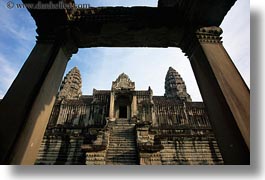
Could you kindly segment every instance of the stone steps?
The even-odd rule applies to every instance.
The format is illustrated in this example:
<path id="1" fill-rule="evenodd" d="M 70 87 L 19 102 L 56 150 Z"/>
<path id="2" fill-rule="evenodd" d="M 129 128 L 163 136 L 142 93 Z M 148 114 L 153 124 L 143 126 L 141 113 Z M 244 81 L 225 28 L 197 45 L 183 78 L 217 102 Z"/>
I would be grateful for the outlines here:
<path id="1" fill-rule="evenodd" d="M 109 153 L 108 154 L 108 155 L 107 159 L 111 159 L 115 158 L 119 159 L 123 158 L 121 159 L 136 159 L 137 154 L 136 153 L 132 154 L 128 154 L 113 152 Z"/>
<path id="2" fill-rule="evenodd" d="M 125 154 L 127 155 L 123 154 L 118 155 L 116 154 L 109 154 L 107 158 L 105 159 L 110 160 L 112 159 L 113 161 L 114 159 L 122 161 L 131 160 L 136 160 L 137 158 L 136 159 L 136 154 L 129 155 Z"/>
<path id="3" fill-rule="evenodd" d="M 108 161 L 107 160 L 106 165 L 138 165 L 136 164 L 135 163 L 134 161 L 125 161 L 127 162 L 123 161 Z"/>
<path id="4" fill-rule="evenodd" d="M 112 161 L 110 160 L 117 161 L 124 161 L 122 162 L 131 161 L 136 161 L 137 159 L 136 155 L 135 157 L 136 153 L 134 156 L 117 155 L 109 156 L 105 159 L 108 161 Z"/>
<path id="5" fill-rule="evenodd" d="M 137 152 L 135 151 L 136 149 L 132 147 L 123 148 L 125 147 L 108 147 L 108 151 L 113 151 L 122 152 L 126 153 L 124 152 Z"/>
<path id="6" fill-rule="evenodd" d="M 127 119 L 116 119 L 115 122 L 116 125 L 124 124 L 129 126 L 130 125 L 134 125 L 132 124 L 131 124 L 129 120 Z"/>
<path id="7" fill-rule="evenodd" d="M 110 141 L 113 143 L 123 144 L 126 143 L 132 143 L 136 141 L 132 139 L 129 140 L 125 138 L 119 138 L 111 139 L 110 137 Z M 124 141 L 126 142 L 123 142 Z"/>
<path id="8" fill-rule="evenodd" d="M 127 135 L 128 137 L 128 132 L 130 134 L 135 132 L 133 131 L 127 131 L 126 133 L 126 130 L 122 130 L 119 132 L 118 133 L 115 129 L 115 132 L 113 132 L 112 136 L 120 135 L 121 136 L 126 136 Z"/>
<path id="9" fill-rule="evenodd" d="M 219 161 L 219 160 L 217 161 L 209 159 L 210 160 L 198 160 L 200 161 L 192 160 L 193 161 L 185 160 L 176 160 L 166 161 L 162 161 L 162 165 L 223 165 L 223 161 Z"/>
<path id="10" fill-rule="evenodd" d="M 130 150 L 135 150 L 135 149 L 130 147 L 134 146 L 134 144 L 128 145 L 130 144 L 126 145 L 121 146 L 123 145 L 118 146 L 120 145 L 111 145 L 113 144 L 109 145 L 109 149 L 117 149 Z"/>
<path id="11" fill-rule="evenodd" d="M 163 165 L 184 164 L 182 165 L 194 164 L 192 165 L 207 164 L 222 164 L 223 162 L 222 157 L 218 148 L 218 145 L 216 141 L 204 140 L 199 141 L 189 140 L 183 140 L 181 141 L 177 140 L 175 141 L 161 141 L 161 143 L 164 147 L 164 149 L 160 151 L 161 155 L 161 161 Z M 210 145 L 211 142 L 211 147 Z"/>
<path id="12" fill-rule="evenodd" d="M 118 146 L 120 145 L 115 145 L 111 144 L 110 146 L 109 144 L 109 149 L 117 149 L 130 150 L 135 150 L 135 149 L 131 147 L 135 145 L 133 144 L 129 145 L 125 145 L 121 146 L 123 145 Z"/>
<path id="13" fill-rule="evenodd" d="M 130 142 L 136 140 L 132 137 L 120 137 L 116 136 L 118 137 L 111 137 L 108 139 L 115 141 L 116 140 L 120 141 L 121 140 L 126 142 L 126 141 Z"/>
<path id="14" fill-rule="evenodd" d="M 124 160 L 126 161 L 120 160 L 116 160 L 110 159 L 112 160 L 107 160 L 106 163 L 108 165 L 137 165 L 135 162 L 138 160 Z"/>
<path id="15" fill-rule="evenodd" d="M 59 151 L 56 151 L 52 152 L 40 152 L 38 153 L 38 157 L 47 156 L 47 155 L 52 156 L 58 155 L 59 153 Z M 67 152 L 66 155 L 69 156 L 79 154 L 83 154 L 83 152 L 81 151 L 73 151 L 71 152 Z"/>
<path id="16" fill-rule="evenodd" d="M 118 139 L 121 138 L 125 138 L 129 140 L 134 140 L 134 138 L 127 134 L 125 135 L 116 134 L 112 134 L 110 137 L 110 139 L 116 139 L 114 138 Z M 135 132 L 131 132 L 128 134 L 132 134 Z"/>
<path id="17" fill-rule="evenodd" d="M 129 124 L 129 121 L 125 119 L 117 119 L 115 123 L 112 128 L 112 130 L 110 134 L 109 144 L 106 157 L 106 164 L 109 165 L 134 165 L 138 164 L 138 156 L 136 148 L 136 136 L 134 128 L 136 126 L 132 124 Z"/>
<path id="18" fill-rule="evenodd" d="M 134 129 L 130 130 L 126 129 L 118 129 L 120 130 L 112 129 L 116 131 L 112 133 L 115 133 L 112 135 L 126 135 L 128 133 L 133 133 L 134 131 Z"/>
<path id="19" fill-rule="evenodd" d="M 115 155 L 119 156 L 117 155 L 122 156 L 127 156 L 128 155 L 129 156 L 138 154 L 132 151 L 131 152 L 125 151 L 127 152 L 121 151 L 108 151 L 108 155 Z"/>
<path id="20" fill-rule="evenodd" d="M 84 159 L 84 155 L 82 151 L 81 150 L 81 146 L 83 143 L 83 139 L 81 138 L 70 137 L 68 141 L 64 141 L 63 137 L 57 136 L 59 137 L 50 137 L 44 136 L 43 140 L 39 149 L 39 150 L 35 164 L 83 164 Z"/>
<path id="21" fill-rule="evenodd" d="M 119 138 L 115 139 L 110 139 L 110 141 L 114 144 L 121 144 L 119 145 L 127 144 L 131 144 L 135 142 L 135 140 L 131 139 L 132 140 L 128 140 L 124 138 Z"/>

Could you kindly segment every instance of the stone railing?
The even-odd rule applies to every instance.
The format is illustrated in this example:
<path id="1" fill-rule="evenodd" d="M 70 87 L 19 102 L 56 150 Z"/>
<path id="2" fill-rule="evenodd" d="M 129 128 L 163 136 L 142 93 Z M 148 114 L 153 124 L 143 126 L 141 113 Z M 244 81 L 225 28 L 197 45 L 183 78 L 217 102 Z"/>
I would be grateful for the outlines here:
<path id="1" fill-rule="evenodd" d="M 136 126 L 137 138 L 138 153 L 140 165 L 161 165 L 161 159 L 160 150 L 164 149 L 163 148 L 163 146 L 162 146 L 159 138 L 157 138 L 156 134 L 153 130 L 153 132 L 149 131 L 151 124 L 150 122 L 137 122 Z"/>
<path id="2" fill-rule="evenodd" d="M 81 148 L 85 152 L 86 156 L 86 165 L 105 165 L 106 163 L 106 153 L 108 148 L 109 140 L 109 132 L 108 123 L 103 130 L 98 131 L 96 138 L 96 140 L 91 143 L 87 144 L 83 144 Z"/>

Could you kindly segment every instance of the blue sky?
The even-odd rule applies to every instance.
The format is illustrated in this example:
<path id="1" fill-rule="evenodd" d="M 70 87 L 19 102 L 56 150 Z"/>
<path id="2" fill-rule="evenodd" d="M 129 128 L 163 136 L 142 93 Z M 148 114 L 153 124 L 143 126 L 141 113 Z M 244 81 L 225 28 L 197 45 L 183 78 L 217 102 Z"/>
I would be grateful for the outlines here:
<path id="1" fill-rule="evenodd" d="M 112 81 L 116 79 L 118 75 L 124 72 L 136 83 L 136 89 L 147 89 L 149 85 L 153 90 L 155 95 L 164 95 L 164 79 L 169 66 L 171 66 L 179 72 L 186 83 L 187 90 L 194 101 L 201 101 L 201 96 L 188 59 L 183 54 L 180 49 L 174 48 L 87 48 L 85 49 L 79 49 L 79 52 L 73 56 L 69 62 L 65 73 L 75 66 L 79 68 L 81 72 L 83 84 L 83 94 L 91 94 L 93 88 L 100 89 L 110 89 Z M 6 8 L 6 4 L 7 0 L 0 0 L 0 13 L 2 18 L 0 18 L 0 99 L 4 96 L 35 44 L 36 28 L 33 20 L 30 16 L 26 9 L 10 9 Z M 223 44 L 248 86 L 250 86 L 250 35 L 249 0 L 242 1 L 238 0 L 226 16 L 221 26 L 223 30 Z M 76 0 L 76 3 L 88 3 L 92 6 L 131 6 L 136 5 L 157 6 L 157 0 L 113 0 L 100 0 L 96 1 Z M 21 1 L 15 1 L 13 2 L 21 3 Z"/>

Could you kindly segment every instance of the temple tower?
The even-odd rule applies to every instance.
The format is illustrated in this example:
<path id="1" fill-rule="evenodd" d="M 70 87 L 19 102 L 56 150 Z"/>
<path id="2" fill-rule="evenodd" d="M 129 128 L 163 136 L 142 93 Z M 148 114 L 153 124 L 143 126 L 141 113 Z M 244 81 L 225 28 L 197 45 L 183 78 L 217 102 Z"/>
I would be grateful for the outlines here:
<path id="1" fill-rule="evenodd" d="M 165 82 L 165 96 L 168 97 L 173 98 L 171 97 L 177 98 L 184 101 L 190 102 L 192 101 L 190 96 L 187 92 L 185 83 L 180 75 L 176 70 L 171 67 L 170 66 L 166 75 Z"/>
<path id="2" fill-rule="evenodd" d="M 77 67 L 73 67 L 75 68 L 71 69 L 65 77 L 60 87 L 60 90 L 58 94 L 58 98 L 59 100 L 66 99 L 78 99 L 82 94 L 81 89 L 82 85 L 82 81 L 79 69 Z"/>

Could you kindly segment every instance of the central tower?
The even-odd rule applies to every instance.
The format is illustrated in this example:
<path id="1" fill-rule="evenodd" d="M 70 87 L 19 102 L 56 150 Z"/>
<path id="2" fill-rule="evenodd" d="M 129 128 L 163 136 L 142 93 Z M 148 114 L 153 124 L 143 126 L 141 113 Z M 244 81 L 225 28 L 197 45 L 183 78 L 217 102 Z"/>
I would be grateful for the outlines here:
<path id="1" fill-rule="evenodd" d="M 110 106 L 109 117 L 112 122 L 116 119 L 121 118 L 129 119 L 135 115 L 137 114 L 137 104 L 135 92 L 135 83 L 131 81 L 129 77 L 125 73 L 121 73 L 116 80 L 112 82 L 112 85 L 110 99 Z"/>

